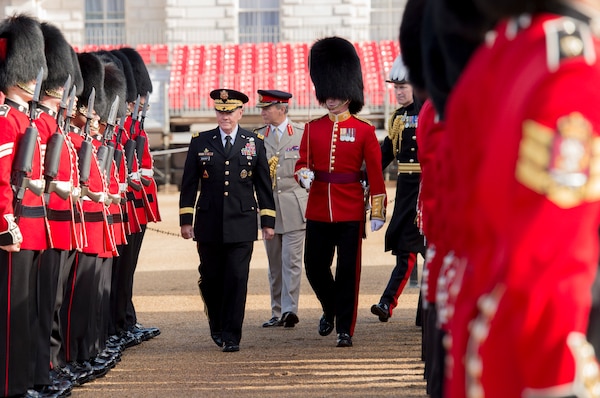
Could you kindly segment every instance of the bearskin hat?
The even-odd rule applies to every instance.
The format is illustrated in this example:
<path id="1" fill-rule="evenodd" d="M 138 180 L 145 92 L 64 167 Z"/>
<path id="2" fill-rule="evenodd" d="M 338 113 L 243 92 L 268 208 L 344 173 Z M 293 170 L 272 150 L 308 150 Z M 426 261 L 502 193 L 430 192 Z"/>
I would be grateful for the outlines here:
<path id="1" fill-rule="evenodd" d="M 125 47 L 117 50 L 127 57 L 128 60 L 131 65 L 137 89 L 136 98 L 138 94 L 142 97 L 146 96 L 148 92 L 152 92 L 153 88 L 151 79 L 149 73 L 141 55 L 134 49 L 129 47 Z"/>
<path id="2" fill-rule="evenodd" d="M 72 79 L 72 83 L 76 89 L 75 95 L 79 97 L 83 93 L 84 84 L 80 66 L 77 54 L 73 48 L 71 48 L 71 55 L 73 72 Z"/>
<path id="3" fill-rule="evenodd" d="M 42 84 L 42 91 L 47 95 L 58 98 L 63 96 L 55 90 L 62 88 L 69 76 L 73 77 L 73 67 L 71 55 L 71 51 L 72 47 L 68 44 L 61 31 L 56 27 L 46 22 L 42 22 L 41 27 L 44 37 L 44 42 L 45 46 L 44 50 L 48 71 L 47 77 Z"/>
<path id="4" fill-rule="evenodd" d="M 137 88 L 136 81 L 133 70 L 131 64 L 128 59 L 123 53 L 118 50 L 112 50 L 109 52 L 120 60 L 123 68 L 123 70 L 127 84 L 127 88 L 126 90 L 127 94 L 125 98 L 126 102 L 135 102 L 137 98 L 138 93 Z"/>
<path id="5" fill-rule="evenodd" d="M 0 90 L 5 91 L 10 87 L 17 85 L 17 83 L 28 83 L 35 80 L 41 68 L 44 68 L 44 76 L 47 72 L 46 60 L 44 54 L 44 39 L 39 22 L 34 18 L 21 14 L 4 19 L 0 24 Z"/>
<path id="6" fill-rule="evenodd" d="M 332 98 L 350 101 L 349 108 L 350 113 L 355 114 L 359 112 L 364 105 L 364 90 L 360 60 L 352 43 L 340 37 L 329 37 L 317 40 L 310 50 L 309 57 L 309 73 L 315 88 L 317 100 L 321 103 L 325 103 L 328 98 Z"/>
<path id="7" fill-rule="evenodd" d="M 108 117 L 110 112 L 110 109 L 116 97 L 118 96 L 119 100 L 116 117 L 118 118 L 126 115 L 127 108 L 127 104 L 125 100 L 127 85 L 123 71 L 119 67 L 117 63 L 113 62 L 106 62 L 105 60 L 104 65 L 105 76 L 104 74 L 104 91 L 107 102 L 106 110 L 100 116 L 102 121 L 108 121 Z"/>
<path id="8" fill-rule="evenodd" d="M 408 72 L 408 79 L 415 88 L 422 89 L 426 86 L 422 72 L 423 68 L 421 45 L 421 30 L 425 4 L 432 1 L 408 0 L 406 4 L 400 27 L 399 39 L 401 54 L 401 59 L 405 66 Z"/>
<path id="9" fill-rule="evenodd" d="M 79 53 L 78 58 L 83 80 L 83 91 L 78 97 L 78 106 L 89 106 L 88 101 L 93 87 L 95 90 L 94 109 L 98 115 L 102 115 L 106 106 L 106 101 L 103 88 L 104 84 L 104 67 L 99 57 L 92 53 Z"/>

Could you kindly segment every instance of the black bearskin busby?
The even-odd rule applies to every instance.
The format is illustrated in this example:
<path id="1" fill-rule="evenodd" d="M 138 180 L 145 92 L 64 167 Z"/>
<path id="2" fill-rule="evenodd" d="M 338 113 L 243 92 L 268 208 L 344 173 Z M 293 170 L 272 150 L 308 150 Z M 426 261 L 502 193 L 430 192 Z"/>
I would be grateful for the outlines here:
<path id="1" fill-rule="evenodd" d="M 116 97 L 118 96 L 119 100 L 116 117 L 118 118 L 126 115 L 127 105 L 125 100 L 127 85 L 124 74 L 118 64 L 114 62 L 108 62 L 104 61 L 104 93 L 106 97 L 107 105 L 104 112 L 100 114 L 101 121 L 104 122 L 108 121 L 108 117 L 110 112 L 110 109 Z"/>
<path id="2" fill-rule="evenodd" d="M 104 84 L 104 67 L 99 57 L 92 53 L 79 53 L 78 56 L 79 63 L 83 80 L 83 89 L 81 95 L 78 96 L 78 108 L 89 106 L 88 101 L 93 87 L 95 89 L 94 109 L 98 115 L 101 115 L 106 105 L 103 88 Z"/>
<path id="3" fill-rule="evenodd" d="M 102 118 L 102 121 L 106 121 L 110 108 L 117 94 L 119 97 L 119 104 L 117 114 L 117 118 L 126 115 L 127 109 L 127 82 L 124 71 L 123 63 L 119 57 L 110 51 L 102 50 L 94 53 L 99 56 L 105 67 L 105 74 L 104 89 L 108 104 L 105 117 Z"/>
<path id="4" fill-rule="evenodd" d="M 44 50 L 48 71 L 47 77 L 42 84 L 42 92 L 49 96 L 57 98 L 62 98 L 62 93 L 56 90 L 63 87 L 69 76 L 73 79 L 73 67 L 71 55 L 71 51 L 72 47 L 68 44 L 61 31 L 56 27 L 48 23 L 42 22 L 41 27 L 43 33 L 45 46 Z"/>
<path id="5" fill-rule="evenodd" d="M 408 79 L 416 90 L 424 90 L 425 86 L 425 80 L 423 74 L 423 68 L 421 36 L 421 28 L 423 24 L 423 16 L 425 4 L 430 0 L 423 1 L 419 0 L 408 0 L 402 18 L 400 28 L 399 39 L 401 55 L 400 56 L 403 63 L 406 67 L 408 74 Z"/>
<path id="6" fill-rule="evenodd" d="M 39 22 L 35 19 L 25 15 L 18 15 L 4 19 L 0 24 L 0 90 L 5 91 L 10 87 L 20 84 L 25 84 L 35 80 L 41 68 L 44 68 L 44 76 L 47 72 L 47 68 L 44 53 L 44 39 Z"/>
<path id="7" fill-rule="evenodd" d="M 127 84 L 126 93 L 126 102 L 135 102 L 137 98 L 137 88 L 134 73 L 131 64 L 128 59 L 123 53 L 118 50 L 112 50 L 109 52 L 119 59 L 121 63 Z"/>
<path id="8" fill-rule="evenodd" d="M 352 43 L 340 37 L 328 37 L 318 40 L 312 47 L 309 54 L 309 70 L 311 79 L 315 87 L 316 97 L 320 103 L 325 103 L 328 97 L 343 100 L 349 100 L 349 112 L 353 114 L 359 113 L 364 105 L 364 90 L 360 60 Z"/>
<path id="9" fill-rule="evenodd" d="M 117 50 L 127 57 L 128 60 L 131 65 L 136 84 L 137 92 L 136 94 L 142 97 L 146 96 L 148 92 L 152 92 L 153 88 L 151 79 L 149 73 L 141 55 L 134 49 L 129 47 L 125 47 Z"/>

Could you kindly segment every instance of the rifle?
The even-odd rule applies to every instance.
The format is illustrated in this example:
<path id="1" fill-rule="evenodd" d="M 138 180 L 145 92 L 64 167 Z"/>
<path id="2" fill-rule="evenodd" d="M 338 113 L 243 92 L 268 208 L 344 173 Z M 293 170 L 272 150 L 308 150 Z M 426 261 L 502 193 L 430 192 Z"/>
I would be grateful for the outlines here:
<path id="1" fill-rule="evenodd" d="M 66 200 L 71 193 L 71 187 L 59 182 L 53 181 L 57 176 L 60 163 L 61 155 L 65 139 L 62 128 L 64 124 L 64 113 L 67 107 L 68 93 L 68 89 L 72 83 L 70 75 L 65 83 L 57 117 L 57 130 L 49 139 L 46 146 L 46 150 L 44 160 L 44 178 L 46 182 L 45 188 L 45 192 L 48 196 L 52 192 L 56 192 L 62 199 Z"/>
<path id="2" fill-rule="evenodd" d="M 28 177 L 32 171 L 32 166 L 35 148 L 37 143 L 38 131 L 33 122 L 35 120 L 37 105 L 39 101 L 43 76 L 43 69 L 41 67 L 36 79 L 36 85 L 34 91 L 33 98 L 30 105 L 29 114 L 30 125 L 26 129 L 19 141 L 17 151 L 12 165 L 11 182 L 14 192 L 13 205 L 15 222 L 17 222 L 23 210 L 22 201 L 27 189 L 31 190 L 36 195 L 40 196 L 44 189 L 44 185 L 43 180 L 33 180 Z"/>

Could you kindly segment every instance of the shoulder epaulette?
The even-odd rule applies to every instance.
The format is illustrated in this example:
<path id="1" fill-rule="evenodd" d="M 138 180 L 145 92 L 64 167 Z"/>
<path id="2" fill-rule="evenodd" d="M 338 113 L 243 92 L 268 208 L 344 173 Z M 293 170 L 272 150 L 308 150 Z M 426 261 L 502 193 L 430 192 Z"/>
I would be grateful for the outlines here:
<path id="1" fill-rule="evenodd" d="M 192 134 L 192 138 L 195 138 L 199 136 L 200 134 L 200 132 L 195 132 L 193 133 Z"/>
<path id="2" fill-rule="evenodd" d="M 1 104 L 0 107 L 0 117 L 5 117 L 7 116 L 9 112 L 11 107 L 9 105 L 5 104 Z"/>
<path id="3" fill-rule="evenodd" d="M 372 122 L 367 119 L 357 116 L 358 115 L 353 115 L 356 119 L 365 123 L 369 125 L 369 126 L 373 126 Z"/>
<path id="4" fill-rule="evenodd" d="M 560 64 L 566 60 L 578 57 L 583 57 L 588 64 L 592 64 L 596 57 L 591 29 L 587 24 L 569 17 L 561 17 L 554 20 L 547 21 L 544 26 L 546 35 L 547 61 L 548 67 L 550 71 L 555 71 L 559 68 Z"/>
<path id="5" fill-rule="evenodd" d="M 252 131 L 255 133 L 258 131 L 263 129 L 267 127 L 267 125 L 262 125 L 264 126 L 258 127 L 253 129 Z"/>

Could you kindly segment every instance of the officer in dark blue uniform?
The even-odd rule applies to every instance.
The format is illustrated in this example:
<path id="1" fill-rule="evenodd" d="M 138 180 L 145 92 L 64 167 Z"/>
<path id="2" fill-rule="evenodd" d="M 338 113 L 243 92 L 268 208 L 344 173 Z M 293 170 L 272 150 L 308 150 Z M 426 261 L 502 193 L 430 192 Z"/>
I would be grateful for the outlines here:
<path id="1" fill-rule="evenodd" d="M 225 352 L 239 351 L 245 307 L 249 267 L 254 242 L 258 236 L 257 214 L 260 215 L 263 239 L 272 239 L 274 235 L 275 210 L 268 164 L 263 137 L 238 126 L 243 113 L 243 106 L 249 99 L 244 93 L 228 89 L 219 89 L 211 92 L 210 96 L 214 101 L 218 128 L 194 134 L 191 139 L 182 179 L 179 205 L 181 234 L 184 239 L 192 238 L 197 241 L 197 247 L 200 258 L 199 273 L 199 288 L 206 306 L 212 340 Z"/>
<path id="2" fill-rule="evenodd" d="M 396 257 L 396 264 L 379 302 L 371 307 L 371 312 L 379 317 L 380 321 L 387 322 L 397 304 L 398 298 L 402 292 L 417 262 L 417 254 L 425 255 L 425 242 L 416 223 L 416 212 L 421 172 L 417 156 L 416 130 L 418 123 L 418 115 L 422 104 L 418 98 L 414 95 L 412 86 L 408 80 L 406 68 L 402 62 L 401 56 L 397 57 L 390 72 L 390 79 L 386 81 L 394 84 L 394 90 L 400 107 L 394 112 L 389 121 L 388 134 L 381 145 L 382 157 L 382 166 L 384 170 L 393 160 L 397 162 L 398 170 L 396 194 L 393 214 L 386 232 L 385 243 L 385 251 L 391 251 Z"/>

